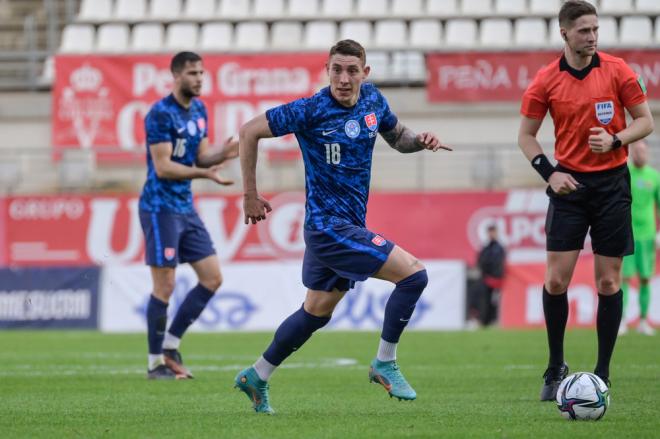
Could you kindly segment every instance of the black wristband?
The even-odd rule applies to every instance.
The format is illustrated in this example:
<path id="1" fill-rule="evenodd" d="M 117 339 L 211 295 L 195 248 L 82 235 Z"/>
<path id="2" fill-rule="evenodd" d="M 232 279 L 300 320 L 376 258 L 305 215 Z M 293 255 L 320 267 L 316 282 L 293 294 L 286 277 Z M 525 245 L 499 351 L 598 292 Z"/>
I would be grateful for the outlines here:
<path id="1" fill-rule="evenodd" d="M 541 175 L 543 179 L 547 182 L 552 174 L 556 171 L 555 167 L 550 163 L 547 157 L 543 154 L 539 154 L 533 158 L 531 162 L 532 167 Z"/>
<path id="2" fill-rule="evenodd" d="M 615 150 L 623 146 L 622 142 L 615 133 L 612 137 L 612 150 Z"/>

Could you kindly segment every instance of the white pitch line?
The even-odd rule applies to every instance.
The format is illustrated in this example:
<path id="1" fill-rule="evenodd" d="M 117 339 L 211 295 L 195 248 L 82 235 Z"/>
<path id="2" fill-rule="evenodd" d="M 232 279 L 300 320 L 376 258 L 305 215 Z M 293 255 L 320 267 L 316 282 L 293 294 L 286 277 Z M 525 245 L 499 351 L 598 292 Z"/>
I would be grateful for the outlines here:
<path id="1" fill-rule="evenodd" d="M 141 368 L 130 365 L 74 365 L 62 366 L 55 368 L 51 365 L 47 365 L 35 367 L 28 364 L 11 365 L 0 371 L 0 376 L 5 377 L 55 376 L 100 375 L 118 375 L 145 374 L 146 368 Z M 358 365 L 358 360 L 350 358 L 327 358 L 317 362 L 301 362 L 285 364 L 280 367 L 287 369 L 338 368 L 351 368 Z M 192 367 L 193 371 L 215 372 L 234 371 L 238 371 L 245 367 L 245 363 L 217 366 L 219 365 L 197 365 Z"/>

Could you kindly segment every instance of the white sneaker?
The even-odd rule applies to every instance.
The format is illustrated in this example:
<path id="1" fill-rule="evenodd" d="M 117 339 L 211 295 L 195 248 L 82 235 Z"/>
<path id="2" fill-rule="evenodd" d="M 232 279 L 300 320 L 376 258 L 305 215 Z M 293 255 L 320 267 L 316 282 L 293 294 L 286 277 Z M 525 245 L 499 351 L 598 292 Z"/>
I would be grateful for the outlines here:
<path id="1" fill-rule="evenodd" d="M 477 319 L 470 319 L 466 322 L 465 326 L 465 330 L 470 331 L 474 331 L 478 330 L 481 326 L 481 325 Z"/>
<path id="2" fill-rule="evenodd" d="M 644 335 L 651 336 L 655 335 L 655 331 L 653 327 L 645 320 L 641 320 L 638 325 L 637 330 L 639 333 Z"/>
<path id="3" fill-rule="evenodd" d="M 627 325 L 623 320 L 620 324 L 618 331 L 618 335 L 623 335 L 627 334 L 628 330 L 628 326 Z"/>

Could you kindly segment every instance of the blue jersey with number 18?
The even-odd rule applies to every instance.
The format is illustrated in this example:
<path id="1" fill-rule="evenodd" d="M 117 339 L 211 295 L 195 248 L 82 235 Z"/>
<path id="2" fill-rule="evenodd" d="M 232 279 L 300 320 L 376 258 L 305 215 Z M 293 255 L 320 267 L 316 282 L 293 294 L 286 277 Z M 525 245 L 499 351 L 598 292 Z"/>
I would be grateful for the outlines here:
<path id="1" fill-rule="evenodd" d="M 340 105 L 332 96 L 328 86 L 309 98 L 304 98 L 267 110 L 266 115 L 270 129 L 275 137 L 291 133 L 295 134 L 301 149 L 305 166 L 306 184 L 306 206 L 305 229 L 320 230 L 334 225 L 347 224 L 365 227 L 366 207 L 368 198 L 373 149 L 378 132 L 390 131 L 397 125 L 397 118 L 391 111 L 385 98 L 373 84 L 362 84 L 357 104 L 350 108 Z"/>

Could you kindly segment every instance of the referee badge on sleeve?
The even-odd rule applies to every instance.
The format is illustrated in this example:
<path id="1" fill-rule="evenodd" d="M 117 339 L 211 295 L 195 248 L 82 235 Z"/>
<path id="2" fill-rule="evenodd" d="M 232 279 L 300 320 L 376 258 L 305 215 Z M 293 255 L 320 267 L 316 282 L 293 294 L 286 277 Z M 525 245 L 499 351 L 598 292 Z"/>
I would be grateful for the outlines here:
<path id="1" fill-rule="evenodd" d="M 601 124 L 606 125 L 610 123 L 614 116 L 614 106 L 612 101 L 605 101 L 603 102 L 598 102 L 595 104 L 596 116 L 598 120 Z"/>
<path id="2" fill-rule="evenodd" d="M 639 86 L 644 95 L 648 94 L 647 93 L 647 88 L 646 88 L 644 80 L 641 75 L 638 75 L 637 80 Z"/>

